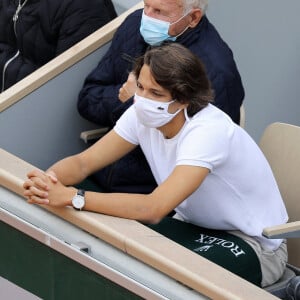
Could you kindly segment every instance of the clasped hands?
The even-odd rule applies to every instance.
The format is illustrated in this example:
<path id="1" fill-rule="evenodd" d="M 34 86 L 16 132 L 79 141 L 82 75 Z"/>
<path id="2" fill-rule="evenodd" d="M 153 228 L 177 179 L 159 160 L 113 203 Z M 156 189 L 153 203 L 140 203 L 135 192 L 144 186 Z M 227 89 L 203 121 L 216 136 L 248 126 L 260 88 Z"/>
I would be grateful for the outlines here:
<path id="1" fill-rule="evenodd" d="M 129 99 L 135 94 L 137 86 L 136 83 L 136 79 L 135 75 L 131 72 L 132 73 L 129 73 L 127 80 L 122 86 L 119 90 L 119 100 L 124 103 L 125 102 Z"/>
<path id="2" fill-rule="evenodd" d="M 62 184 L 57 178 L 56 174 L 52 171 L 43 172 L 39 170 L 33 170 L 27 174 L 28 179 L 24 182 L 23 186 L 24 190 L 24 195 L 27 199 L 28 203 L 33 204 L 48 205 L 58 207 L 63 207 L 71 204 L 71 199 L 76 193 L 76 189 L 72 187 L 67 187 Z"/>

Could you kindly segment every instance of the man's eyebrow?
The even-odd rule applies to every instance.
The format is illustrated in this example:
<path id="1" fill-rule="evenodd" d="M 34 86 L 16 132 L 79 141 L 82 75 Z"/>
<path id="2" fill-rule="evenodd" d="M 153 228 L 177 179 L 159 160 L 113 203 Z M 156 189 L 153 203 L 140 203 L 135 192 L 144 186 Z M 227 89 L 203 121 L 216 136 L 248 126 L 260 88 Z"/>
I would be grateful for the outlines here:
<path id="1" fill-rule="evenodd" d="M 150 91 L 152 92 L 161 93 L 159 94 L 164 94 L 164 91 L 160 89 L 151 88 Z"/>

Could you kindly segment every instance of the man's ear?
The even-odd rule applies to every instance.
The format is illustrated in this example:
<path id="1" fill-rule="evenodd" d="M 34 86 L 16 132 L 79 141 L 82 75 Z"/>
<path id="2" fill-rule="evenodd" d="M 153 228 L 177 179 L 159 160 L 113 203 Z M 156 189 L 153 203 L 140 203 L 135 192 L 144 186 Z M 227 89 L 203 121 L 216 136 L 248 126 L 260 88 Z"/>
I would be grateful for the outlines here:
<path id="1" fill-rule="evenodd" d="M 201 10 L 202 9 L 194 9 L 190 12 L 189 16 L 191 17 L 191 21 L 190 22 L 189 27 L 192 28 L 196 27 L 202 18 L 203 14 Z"/>
<path id="2" fill-rule="evenodd" d="M 186 109 L 188 107 L 189 103 L 190 102 L 185 102 L 187 103 L 181 103 L 181 105 L 177 108 L 180 109 Z"/>

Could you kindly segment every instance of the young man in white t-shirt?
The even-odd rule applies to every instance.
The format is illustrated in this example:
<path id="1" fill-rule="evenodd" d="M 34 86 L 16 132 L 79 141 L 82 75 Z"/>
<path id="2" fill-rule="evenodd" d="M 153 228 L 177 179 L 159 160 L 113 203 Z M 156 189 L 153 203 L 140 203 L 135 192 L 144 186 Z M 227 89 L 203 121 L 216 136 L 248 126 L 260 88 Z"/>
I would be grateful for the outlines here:
<path id="1" fill-rule="evenodd" d="M 175 208 L 177 218 L 205 228 L 228 231 L 242 238 L 252 246 L 260 261 L 262 273 L 262 286 L 273 283 L 282 275 L 287 258 L 285 243 L 281 240 L 268 240 L 261 235 L 264 227 L 285 223 L 289 219 L 270 167 L 259 148 L 246 132 L 238 126 L 224 113 L 208 102 L 214 97 L 201 61 L 187 49 L 177 43 L 151 48 L 144 56 L 137 60 L 134 72 L 137 79 L 137 88 L 134 105 L 127 110 L 117 123 L 113 130 L 84 152 L 67 158 L 55 164 L 45 173 L 35 170 L 28 174 L 28 180 L 24 183 L 25 195 L 30 203 L 46 204 L 58 207 L 72 205 L 77 208 L 140 221 L 147 223 L 157 223 Z M 139 144 L 148 161 L 158 186 L 150 195 L 136 194 L 82 192 L 70 186 L 80 182 L 91 174 L 118 159 L 134 149 Z"/>

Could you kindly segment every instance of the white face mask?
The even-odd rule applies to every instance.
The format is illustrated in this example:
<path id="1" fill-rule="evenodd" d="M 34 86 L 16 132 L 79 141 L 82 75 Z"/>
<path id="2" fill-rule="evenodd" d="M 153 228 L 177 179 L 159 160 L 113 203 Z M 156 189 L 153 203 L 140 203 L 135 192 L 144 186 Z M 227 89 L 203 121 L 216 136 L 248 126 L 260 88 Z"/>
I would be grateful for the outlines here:
<path id="1" fill-rule="evenodd" d="M 164 21 L 147 16 L 143 10 L 143 13 L 141 21 L 140 32 L 144 39 L 146 43 L 147 43 L 153 46 L 161 44 L 164 41 L 175 41 L 177 37 L 184 33 L 187 29 L 189 26 L 186 27 L 179 35 L 175 36 L 170 36 L 168 32 L 169 32 L 169 27 L 174 24 L 175 24 L 185 17 L 189 12 L 184 15 L 181 17 L 176 21 L 172 23 L 165 21 Z"/>
<path id="2" fill-rule="evenodd" d="M 147 127 L 154 128 L 158 128 L 166 124 L 172 120 L 182 109 L 178 109 L 175 113 L 172 114 L 168 112 L 169 105 L 176 101 L 174 100 L 167 102 L 163 102 L 157 101 L 142 97 L 136 94 L 135 93 L 134 100 L 134 105 L 136 112 L 137 117 L 140 123 Z"/>

